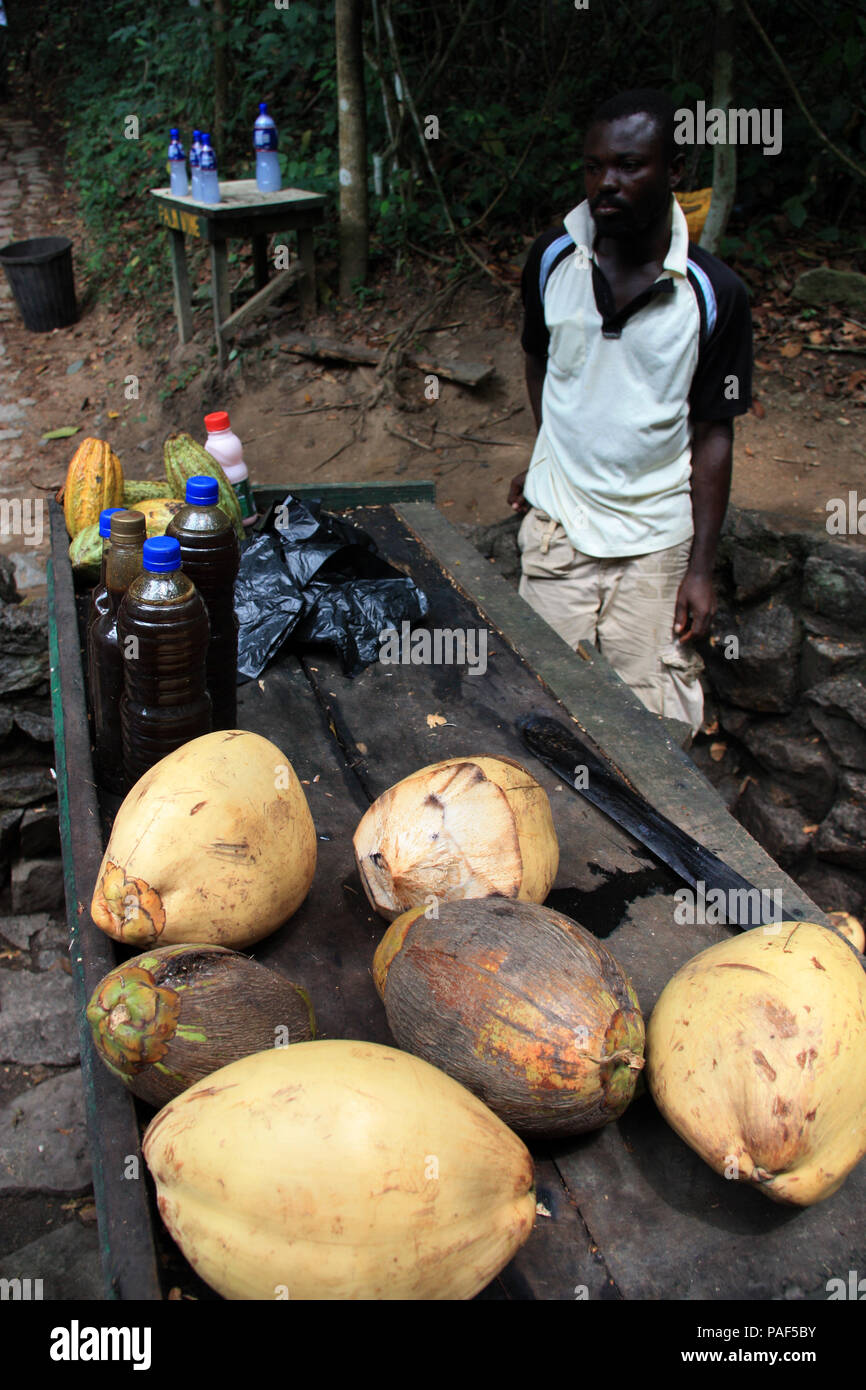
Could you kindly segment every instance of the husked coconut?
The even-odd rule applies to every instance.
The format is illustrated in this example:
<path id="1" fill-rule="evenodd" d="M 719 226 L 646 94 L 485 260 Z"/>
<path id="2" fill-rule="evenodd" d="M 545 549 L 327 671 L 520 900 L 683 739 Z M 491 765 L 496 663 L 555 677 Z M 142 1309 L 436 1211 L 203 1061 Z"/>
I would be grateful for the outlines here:
<path id="1" fill-rule="evenodd" d="M 495 895 L 541 903 L 552 888 L 558 866 L 559 850 L 547 793 L 523 766 L 510 758 L 480 756 L 448 760 L 420 769 L 382 794 L 370 807 L 357 827 L 353 843 L 360 877 L 370 903 L 388 922 L 409 908 L 427 903 Z"/>
<path id="2" fill-rule="evenodd" d="M 536 1214 L 532 1160 L 523 1143 L 473 1094 L 428 1063 L 392 1048 L 359 1041 L 325 1040 L 269 1049 L 220 1069 L 174 1099 L 154 1118 L 143 1140 L 143 1153 L 156 1183 L 159 1211 L 171 1234 L 200 1276 L 227 1299 L 309 1300 L 470 1299 L 493 1279 L 530 1235 Z"/>
<path id="3" fill-rule="evenodd" d="M 304 792 L 287 758 L 271 741 L 242 730 L 221 730 L 190 741 L 154 765 L 128 793 L 114 821 L 93 894 L 91 913 L 97 926 L 126 945 L 140 946 L 206 942 L 236 948 L 244 947 L 274 931 L 297 909 L 310 889 L 316 866 L 316 833 Z"/>
<path id="4" fill-rule="evenodd" d="M 648 1024 L 646 1075 L 651 1092 L 664 1118 L 713 1169 L 729 1178 L 751 1183 L 773 1200 L 806 1206 L 833 1194 L 866 1151 L 866 973 L 855 950 L 833 930 L 808 922 L 789 922 L 750 930 L 701 952 L 679 970 L 663 990 Z"/>

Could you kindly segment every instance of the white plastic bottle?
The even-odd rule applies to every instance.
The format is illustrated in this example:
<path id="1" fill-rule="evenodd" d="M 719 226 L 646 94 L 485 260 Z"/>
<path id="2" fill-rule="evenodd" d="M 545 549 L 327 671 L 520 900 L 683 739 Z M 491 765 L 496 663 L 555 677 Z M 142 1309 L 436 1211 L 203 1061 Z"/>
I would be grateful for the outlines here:
<path id="1" fill-rule="evenodd" d="M 217 203 L 221 201 L 218 178 L 216 155 L 210 142 L 210 134 L 202 131 L 201 138 L 201 148 L 199 156 L 199 201 L 207 203 Z"/>
<path id="2" fill-rule="evenodd" d="M 254 123 L 253 142 L 256 158 L 256 181 L 259 192 L 275 192 L 281 189 L 281 177 L 277 146 L 277 129 L 274 121 L 267 111 L 267 104 L 263 102 L 259 104 L 259 115 Z"/>
<path id="3" fill-rule="evenodd" d="M 256 519 L 256 509 L 249 481 L 249 473 L 243 458 L 243 447 L 239 438 L 231 429 L 229 414 L 224 411 L 217 411 L 204 416 L 204 423 L 208 433 L 204 448 L 219 464 L 235 491 L 240 505 L 244 526 L 250 526 Z"/>
<path id="4" fill-rule="evenodd" d="M 170 170 L 170 190 L 173 195 L 184 197 L 188 196 L 189 192 L 185 153 L 179 137 L 179 130 L 171 127 L 170 134 L 170 142 L 168 148 L 168 159 Z"/>
<path id="5" fill-rule="evenodd" d="M 200 200 L 200 171 L 199 166 L 201 146 L 201 139 L 199 130 L 194 130 L 189 155 L 191 195 L 194 200 Z"/>

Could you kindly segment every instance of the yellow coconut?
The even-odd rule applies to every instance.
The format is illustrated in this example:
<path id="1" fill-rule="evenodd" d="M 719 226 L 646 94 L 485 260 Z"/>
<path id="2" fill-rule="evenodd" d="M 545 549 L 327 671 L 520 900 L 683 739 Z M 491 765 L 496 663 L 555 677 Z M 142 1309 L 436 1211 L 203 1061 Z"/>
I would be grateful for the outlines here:
<path id="1" fill-rule="evenodd" d="M 353 842 L 361 882 L 374 909 L 389 922 L 413 905 L 498 895 L 541 904 L 551 889 L 558 867 L 559 851 L 548 796 L 524 766 L 510 758 L 481 756 L 451 759 L 422 768 L 386 791 L 372 804 L 357 827 Z"/>
<path id="2" fill-rule="evenodd" d="M 365 1042 L 333 1040 L 269 1049 L 222 1068 L 173 1099 L 149 1125 L 142 1149 L 156 1183 L 160 1212 L 172 1236 L 200 1276 L 227 1299 L 323 1300 L 470 1299 L 490 1282 L 530 1234 L 536 1213 L 531 1156 L 521 1142 L 476 1096 L 426 1062 L 391 1048 Z"/>
<path id="3" fill-rule="evenodd" d="M 860 919 L 844 910 L 838 910 L 827 913 L 828 921 L 848 939 L 855 947 L 859 953 L 863 954 L 866 949 L 866 934 Z"/>
<path id="4" fill-rule="evenodd" d="M 776 1201 L 808 1206 L 833 1194 L 866 1151 L 866 974 L 855 951 L 836 932 L 814 923 L 788 922 L 746 932 L 701 952 L 678 971 L 662 992 L 648 1026 L 646 1078 L 663 1117 L 710 1166 L 728 1178 L 748 1182 Z"/>
<path id="5" fill-rule="evenodd" d="M 192 740 L 157 763 L 133 786 L 116 816 L 97 880 L 91 906 L 94 923 L 111 936 L 135 947 L 206 942 L 239 949 L 271 933 L 297 909 L 309 890 L 316 866 L 316 834 L 304 792 L 287 758 L 274 744 L 256 734 L 240 730 L 222 730 Z"/>

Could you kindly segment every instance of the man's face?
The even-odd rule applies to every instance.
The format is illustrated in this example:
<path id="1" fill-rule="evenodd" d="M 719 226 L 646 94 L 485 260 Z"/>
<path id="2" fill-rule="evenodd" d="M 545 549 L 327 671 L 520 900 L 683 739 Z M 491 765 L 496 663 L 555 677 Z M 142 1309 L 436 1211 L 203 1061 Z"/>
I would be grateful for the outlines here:
<path id="1" fill-rule="evenodd" d="M 679 180 L 679 171 L 666 163 L 661 133 L 653 118 L 646 114 L 638 113 L 591 126 L 585 139 L 584 150 L 585 189 L 600 236 L 631 237 L 644 231 L 666 213 L 670 203 L 671 190 Z"/>

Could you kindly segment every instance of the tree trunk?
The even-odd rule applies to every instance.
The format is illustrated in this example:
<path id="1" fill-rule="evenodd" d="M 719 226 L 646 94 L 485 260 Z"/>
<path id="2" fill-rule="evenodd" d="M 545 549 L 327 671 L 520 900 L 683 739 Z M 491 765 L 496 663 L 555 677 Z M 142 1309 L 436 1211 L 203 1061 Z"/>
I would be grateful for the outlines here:
<path id="1" fill-rule="evenodd" d="M 713 157 L 712 200 L 699 243 L 702 248 L 714 254 L 726 228 L 735 197 L 737 172 L 736 146 L 728 143 L 715 145 Z M 733 102 L 734 34 L 734 0 L 717 0 L 713 90 L 712 107 L 728 111 Z"/>
<path id="2" fill-rule="evenodd" d="M 362 43 L 363 0 L 336 0 L 336 41 L 340 183 L 340 295 L 345 299 L 351 295 L 353 282 L 364 283 L 366 279 L 369 235 L 368 220 L 366 111 Z"/>
<path id="3" fill-rule="evenodd" d="M 224 156 L 223 147 L 226 113 L 228 109 L 228 88 L 226 46 L 231 0 L 214 0 L 213 21 L 214 67 L 214 115 L 212 143 L 219 162 Z"/>

